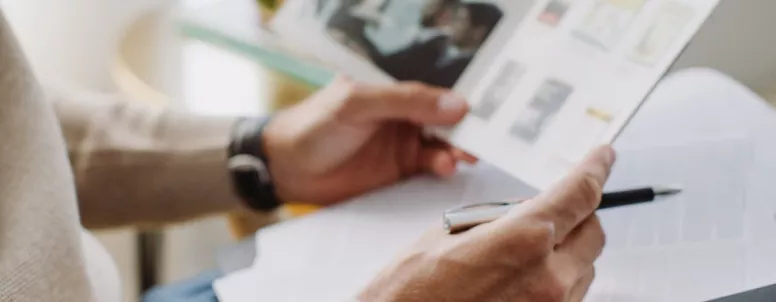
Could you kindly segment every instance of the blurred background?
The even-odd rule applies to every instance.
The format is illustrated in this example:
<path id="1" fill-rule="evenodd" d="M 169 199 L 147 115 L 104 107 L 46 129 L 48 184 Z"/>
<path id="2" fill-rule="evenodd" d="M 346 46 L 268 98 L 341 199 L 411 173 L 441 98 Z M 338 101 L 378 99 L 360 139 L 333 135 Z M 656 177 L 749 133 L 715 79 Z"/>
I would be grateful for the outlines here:
<path id="1" fill-rule="evenodd" d="M 267 113 L 302 99 L 328 80 L 332 73 L 316 63 L 291 64 L 297 58 L 277 56 L 271 38 L 262 28 L 272 11 L 260 8 L 255 0 L 0 0 L 37 74 L 45 84 L 101 93 L 124 93 L 142 101 L 214 115 Z M 119 263 L 123 277 L 127 301 L 135 301 L 142 289 L 154 284 L 175 281 L 215 267 L 215 256 L 218 248 L 252 233 L 257 227 L 245 213 L 207 219 L 161 230 L 141 231 L 132 229 L 107 231 L 98 234 Z M 769 0 L 724 1 L 675 67 L 707 66 L 722 70 L 771 100 L 776 99 L 776 36 L 769 32 L 776 24 L 771 12 L 776 11 L 776 2 Z M 398 27 L 366 28 L 366 36 L 379 37 L 382 50 L 399 49 L 408 42 L 407 28 Z M 401 25 L 400 18 L 419 18 L 413 15 L 392 13 L 406 10 L 402 5 L 421 7 L 425 0 L 367 0 L 367 4 L 384 10 L 389 19 L 394 18 Z M 323 17 L 347 0 L 317 0 Z M 315 209 L 300 207 L 287 210 L 294 215 L 302 215 Z"/>

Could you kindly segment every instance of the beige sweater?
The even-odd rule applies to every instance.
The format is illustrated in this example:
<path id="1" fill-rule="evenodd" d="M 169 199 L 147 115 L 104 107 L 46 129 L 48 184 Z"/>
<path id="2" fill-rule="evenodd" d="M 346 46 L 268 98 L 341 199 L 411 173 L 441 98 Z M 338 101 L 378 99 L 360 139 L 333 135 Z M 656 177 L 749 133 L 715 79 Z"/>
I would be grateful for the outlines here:
<path id="1" fill-rule="evenodd" d="M 225 166 L 226 146 L 232 119 L 206 118 L 165 111 L 117 99 L 59 97 L 51 98 L 45 97 L 32 75 L 0 8 L 0 301 L 106 301 L 106 294 L 95 295 L 102 269 L 110 271 L 110 262 L 87 259 L 87 255 L 99 255 L 99 246 L 92 240 L 84 240 L 82 225 L 98 228 L 134 224 L 156 224 L 192 218 L 197 216 L 239 209 L 240 203 L 233 194 Z M 92 274 L 87 273 L 87 265 L 92 270 Z"/>

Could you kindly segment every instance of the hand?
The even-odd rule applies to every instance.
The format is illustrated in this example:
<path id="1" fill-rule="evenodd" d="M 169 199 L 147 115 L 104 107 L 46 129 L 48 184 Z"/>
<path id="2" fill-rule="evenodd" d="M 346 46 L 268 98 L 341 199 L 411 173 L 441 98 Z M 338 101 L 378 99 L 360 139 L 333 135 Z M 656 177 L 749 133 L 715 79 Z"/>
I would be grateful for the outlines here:
<path id="1" fill-rule="evenodd" d="M 601 254 L 605 239 L 601 225 L 594 213 L 600 202 L 602 187 L 607 179 L 615 156 L 611 148 L 603 147 L 591 153 L 566 179 L 550 190 L 516 207 L 506 216 L 491 223 L 479 226 L 459 235 L 448 235 L 439 228 L 432 231 L 404 256 L 381 273 L 361 295 L 362 301 L 561 301 L 582 301 L 594 277 L 593 261 Z"/>
<path id="2" fill-rule="evenodd" d="M 299 105 L 279 113 L 264 129 L 264 146 L 269 159 L 269 168 L 279 195 L 283 200 L 329 205 L 371 190 L 394 183 L 404 178 L 421 173 L 430 173 L 441 176 L 448 176 L 455 172 L 457 162 L 463 160 L 474 162 L 474 158 L 435 139 L 426 138 L 421 127 L 427 125 L 451 126 L 460 121 L 469 110 L 466 101 L 445 90 L 414 83 L 404 83 L 388 86 L 379 86 L 358 84 L 346 79 L 340 79 Z"/>

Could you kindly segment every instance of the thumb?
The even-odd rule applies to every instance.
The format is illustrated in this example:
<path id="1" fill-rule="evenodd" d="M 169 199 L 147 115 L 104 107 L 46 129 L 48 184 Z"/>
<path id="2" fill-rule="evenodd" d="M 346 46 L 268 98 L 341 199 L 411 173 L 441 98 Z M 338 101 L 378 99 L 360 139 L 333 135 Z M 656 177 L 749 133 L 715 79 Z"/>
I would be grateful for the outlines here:
<path id="1" fill-rule="evenodd" d="M 466 100 L 454 94 L 448 90 L 417 83 L 400 83 L 392 85 L 372 85 L 351 83 L 348 95 L 343 106 L 344 117 L 362 122 L 377 122 L 389 120 L 399 120 L 411 122 L 423 125 L 432 125 L 447 126 L 456 124 L 464 117 L 469 110 Z"/>

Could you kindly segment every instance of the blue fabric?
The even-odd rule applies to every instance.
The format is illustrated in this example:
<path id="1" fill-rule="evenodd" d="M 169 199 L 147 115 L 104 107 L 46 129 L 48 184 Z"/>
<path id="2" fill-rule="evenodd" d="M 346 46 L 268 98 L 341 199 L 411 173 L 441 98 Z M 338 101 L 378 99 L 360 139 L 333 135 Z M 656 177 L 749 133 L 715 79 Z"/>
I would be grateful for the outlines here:
<path id="1" fill-rule="evenodd" d="M 202 274 L 194 278 L 173 284 L 156 287 L 148 292 L 142 300 L 144 302 L 218 302 L 215 292 L 212 286 L 213 282 L 223 274 L 215 271 Z"/>

